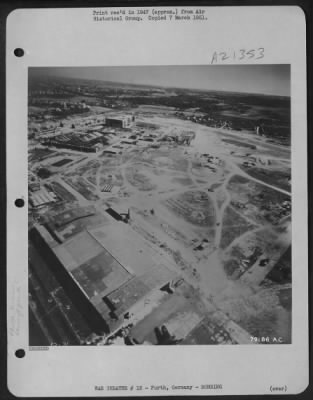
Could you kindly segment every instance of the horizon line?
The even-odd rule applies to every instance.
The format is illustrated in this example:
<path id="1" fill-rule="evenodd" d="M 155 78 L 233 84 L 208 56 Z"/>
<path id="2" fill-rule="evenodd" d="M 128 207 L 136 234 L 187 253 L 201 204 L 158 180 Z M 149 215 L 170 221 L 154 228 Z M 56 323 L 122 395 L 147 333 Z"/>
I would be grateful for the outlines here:
<path id="1" fill-rule="evenodd" d="M 39 75 L 29 77 L 32 78 L 45 77 L 49 77 L 58 79 L 83 80 L 99 82 L 119 84 L 127 84 L 131 86 L 137 86 L 152 87 L 168 89 L 180 89 L 193 91 L 192 90 L 203 92 L 216 92 L 231 93 L 235 93 L 255 95 L 261 95 L 273 97 L 278 97 L 291 98 L 291 95 L 270 94 L 262 92 L 233 91 L 225 90 L 209 89 L 193 88 L 187 87 L 167 86 L 152 84 L 138 83 L 134 83 L 123 81 L 114 81 L 97 79 L 89 78 L 75 77 L 71 77 L 49 74 L 39 74 Z M 30 69 L 43 68 L 41 67 L 27 67 Z"/>

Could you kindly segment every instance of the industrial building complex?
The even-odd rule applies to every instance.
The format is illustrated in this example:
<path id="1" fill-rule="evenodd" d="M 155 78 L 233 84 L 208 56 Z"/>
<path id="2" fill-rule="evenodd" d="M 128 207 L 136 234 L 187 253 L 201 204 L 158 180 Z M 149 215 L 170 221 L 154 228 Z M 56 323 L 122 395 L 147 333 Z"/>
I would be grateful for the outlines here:
<path id="1" fill-rule="evenodd" d="M 40 76 L 30 79 L 29 96 L 28 151 L 29 275 L 29 340 L 31 346 L 68 345 L 138 345 L 251 344 L 251 337 L 270 337 L 271 333 L 282 338 L 281 343 L 291 343 L 291 184 L 290 147 L 288 143 L 288 119 L 289 105 L 288 100 L 255 96 L 252 101 L 248 96 L 237 94 L 236 101 L 252 114 L 250 122 L 237 111 L 232 94 L 200 91 L 151 88 L 102 82 Z M 271 106 L 270 112 L 264 105 L 266 98 Z M 277 128 L 278 135 L 273 137 L 272 130 Z M 212 109 L 205 108 L 214 103 Z"/>

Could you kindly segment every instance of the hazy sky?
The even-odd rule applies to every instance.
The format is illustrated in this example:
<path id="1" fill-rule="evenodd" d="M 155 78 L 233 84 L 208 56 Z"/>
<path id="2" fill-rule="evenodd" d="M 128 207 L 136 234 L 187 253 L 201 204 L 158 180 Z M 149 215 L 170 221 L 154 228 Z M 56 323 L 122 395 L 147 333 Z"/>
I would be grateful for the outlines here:
<path id="1" fill-rule="evenodd" d="M 34 68 L 30 68 L 30 75 L 34 76 L 39 74 L 43 75 L 90 79 L 127 83 L 153 85 L 171 87 L 228 91 L 240 92 L 259 93 L 274 95 L 290 96 L 290 65 L 284 65 L 206 65 L 204 66 L 144 66 L 110 67 L 56 67 Z"/>

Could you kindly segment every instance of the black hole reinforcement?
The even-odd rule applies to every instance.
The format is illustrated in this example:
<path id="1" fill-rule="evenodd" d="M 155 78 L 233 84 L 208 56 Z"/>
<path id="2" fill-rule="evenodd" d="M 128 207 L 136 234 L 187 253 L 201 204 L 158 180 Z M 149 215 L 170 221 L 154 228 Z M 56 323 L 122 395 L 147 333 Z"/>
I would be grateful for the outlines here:
<path id="1" fill-rule="evenodd" d="M 14 51 L 14 55 L 17 57 L 23 57 L 24 55 L 24 50 L 21 48 L 15 48 Z"/>
<path id="2" fill-rule="evenodd" d="M 18 358 L 23 358 L 25 355 L 25 350 L 23 349 L 19 349 L 15 351 L 15 356 Z"/>
<path id="3" fill-rule="evenodd" d="M 15 206 L 19 208 L 23 207 L 25 203 L 23 199 L 19 198 L 15 200 Z"/>

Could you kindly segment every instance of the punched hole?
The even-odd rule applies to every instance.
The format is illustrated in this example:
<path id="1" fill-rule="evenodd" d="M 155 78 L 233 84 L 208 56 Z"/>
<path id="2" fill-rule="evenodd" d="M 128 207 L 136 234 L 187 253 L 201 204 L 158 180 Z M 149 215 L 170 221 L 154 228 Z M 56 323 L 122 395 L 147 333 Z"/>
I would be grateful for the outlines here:
<path id="1" fill-rule="evenodd" d="M 15 351 L 15 356 L 18 358 L 23 358 L 25 355 L 25 350 L 23 349 L 19 349 Z"/>
<path id="2" fill-rule="evenodd" d="M 23 199 L 19 198 L 15 200 L 15 206 L 19 208 L 23 207 L 25 203 Z"/>
<path id="3" fill-rule="evenodd" d="M 16 57 L 20 57 L 24 56 L 24 50 L 21 48 L 15 48 L 14 50 L 14 54 Z"/>

